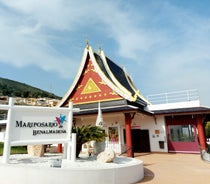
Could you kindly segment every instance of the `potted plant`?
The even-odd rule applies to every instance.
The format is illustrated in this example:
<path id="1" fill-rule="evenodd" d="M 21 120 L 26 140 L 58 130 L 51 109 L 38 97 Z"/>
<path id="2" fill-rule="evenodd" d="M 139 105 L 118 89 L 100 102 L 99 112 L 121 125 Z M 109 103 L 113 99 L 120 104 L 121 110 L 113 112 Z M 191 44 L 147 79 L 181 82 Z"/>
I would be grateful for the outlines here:
<path id="1" fill-rule="evenodd" d="M 82 145 L 83 144 L 89 141 L 91 141 L 93 140 L 97 142 L 101 142 L 105 140 L 105 137 L 107 137 L 107 134 L 106 134 L 104 129 L 100 127 L 91 125 L 83 125 L 81 126 L 73 126 L 72 129 L 72 133 L 76 133 L 77 142 L 76 149 L 76 157 L 78 157 L 81 149 Z"/>

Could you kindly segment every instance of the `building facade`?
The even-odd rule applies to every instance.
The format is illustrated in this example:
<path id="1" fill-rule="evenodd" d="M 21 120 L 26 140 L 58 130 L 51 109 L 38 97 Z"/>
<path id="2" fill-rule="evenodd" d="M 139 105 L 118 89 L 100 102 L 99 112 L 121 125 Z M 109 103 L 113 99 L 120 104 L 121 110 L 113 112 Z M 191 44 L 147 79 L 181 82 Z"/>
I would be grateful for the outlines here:
<path id="1" fill-rule="evenodd" d="M 127 73 L 125 69 L 119 66 L 105 55 L 105 53 L 101 50 L 97 53 L 93 51 L 91 47 L 87 45 L 84 51 L 79 70 L 69 90 L 57 106 L 63 107 L 68 106 L 69 102 L 73 102 L 75 108 L 80 108 L 80 112 L 74 113 L 74 124 L 78 126 L 86 124 L 96 124 L 96 120 L 99 109 L 98 106 L 100 102 L 100 109 L 103 114 L 103 126 L 108 135 L 106 142 L 106 148 L 111 149 L 120 154 L 126 151 L 128 156 L 133 156 L 133 152 L 172 152 L 195 153 L 199 153 L 200 149 L 206 149 L 206 141 L 203 123 L 204 123 L 206 115 L 210 114 L 210 108 L 201 107 L 198 100 L 190 100 L 184 103 L 180 102 L 174 103 L 166 103 L 154 105 L 141 95 L 140 91 L 136 88 L 131 78 Z"/>

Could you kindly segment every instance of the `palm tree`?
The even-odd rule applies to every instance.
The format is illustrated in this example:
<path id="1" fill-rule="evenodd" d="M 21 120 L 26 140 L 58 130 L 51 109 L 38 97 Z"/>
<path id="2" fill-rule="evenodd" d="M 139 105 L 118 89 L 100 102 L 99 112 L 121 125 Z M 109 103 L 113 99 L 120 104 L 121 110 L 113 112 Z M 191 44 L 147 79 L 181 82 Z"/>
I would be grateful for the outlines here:
<path id="1" fill-rule="evenodd" d="M 73 126 L 72 129 L 72 133 L 76 133 L 77 141 L 76 155 L 78 158 L 81 148 L 82 144 L 87 143 L 85 142 L 91 141 L 93 140 L 97 142 L 101 142 L 105 140 L 105 137 L 107 137 L 107 134 L 106 134 L 104 129 L 100 127 L 96 126 L 88 125 L 83 125 L 81 126 Z"/>

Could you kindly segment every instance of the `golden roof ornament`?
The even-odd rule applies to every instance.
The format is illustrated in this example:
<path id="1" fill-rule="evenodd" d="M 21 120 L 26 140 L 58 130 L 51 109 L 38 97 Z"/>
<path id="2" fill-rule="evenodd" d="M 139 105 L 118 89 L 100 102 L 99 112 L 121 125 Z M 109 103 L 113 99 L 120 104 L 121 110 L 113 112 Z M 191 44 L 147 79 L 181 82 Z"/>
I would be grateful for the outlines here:
<path id="1" fill-rule="evenodd" d="M 86 48 L 89 49 L 89 45 L 88 38 L 86 38 Z"/>
<path id="2" fill-rule="evenodd" d="M 139 94 L 139 90 L 137 90 L 136 92 L 135 90 L 135 95 L 133 97 L 133 101 L 136 101 L 138 96 L 139 96 L 140 92 Z"/>
<path id="3" fill-rule="evenodd" d="M 98 47 L 98 53 L 100 56 L 101 52 L 101 47 L 99 42 Z"/>

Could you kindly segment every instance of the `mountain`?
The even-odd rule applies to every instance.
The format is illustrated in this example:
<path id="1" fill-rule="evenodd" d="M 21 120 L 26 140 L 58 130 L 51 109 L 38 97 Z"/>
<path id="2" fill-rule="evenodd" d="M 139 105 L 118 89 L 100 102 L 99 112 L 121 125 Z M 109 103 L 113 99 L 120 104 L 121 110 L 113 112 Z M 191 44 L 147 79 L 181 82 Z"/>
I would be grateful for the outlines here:
<path id="1" fill-rule="evenodd" d="M 61 99 L 61 97 L 57 96 L 54 94 L 40 89 L 35 87 L 33 87 L 29 85 L 19 82 L 8 79 L 2 78 L 0 76 L 0 96 L 18 97 L 31 98 L 29 97 L 36 98 L 45 97 L 57 99 Z"/>

